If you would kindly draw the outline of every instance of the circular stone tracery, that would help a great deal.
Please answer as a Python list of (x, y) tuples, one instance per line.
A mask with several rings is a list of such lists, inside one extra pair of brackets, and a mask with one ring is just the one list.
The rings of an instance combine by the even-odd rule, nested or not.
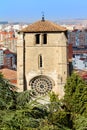
[(52, 81), (48, 78), (44, 76), (39, 76), (34, 78), (30, 81), (30, 85), (33, 90), (36, 90), (34, 91), (38, 94), (45, 94), (50, 91), (52, 90)]

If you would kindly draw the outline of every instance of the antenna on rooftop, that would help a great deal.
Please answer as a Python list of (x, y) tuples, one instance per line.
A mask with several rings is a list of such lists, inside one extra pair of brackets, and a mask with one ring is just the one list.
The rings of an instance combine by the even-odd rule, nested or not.
[(42, 12), (42, 21), (45, 21), (44, 14), (44, 12)]

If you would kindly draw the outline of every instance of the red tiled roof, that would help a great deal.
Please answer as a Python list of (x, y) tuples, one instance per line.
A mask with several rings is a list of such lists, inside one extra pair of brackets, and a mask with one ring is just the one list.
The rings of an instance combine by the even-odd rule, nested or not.
[(60, 32), (68, 30), (66, 28), (61, 26), (49, 21), (45, 20), (44, 21), (42, 20), (40, 21), (38, 21), (32, 24), (20, 31), (21, 32)]
[(4, 45), (2, 44), (0, 44), (0, 47), (4, 47)]
[(82, 70), (78, 70), (76, 71), (75, 69), (75, 71), (83, 80), (87, 80), (87, 71)]
[(4, 35), (9, 34), (11, 35), (15, 32), (11, 31), (8, 32), (4, 31), (0, 31), (0, 34), (2, 34)]
[(82, 74), (82, 78), (85, 80), (87, 80), (87, 74), (83, 75)]
[(14, 53), (7, 49), (7, 50), (4, 51), (4, 54), (14, 54)]
[(17, 83), (17, 71), (12, 70), (5, 68), (4, 69), (0, 69), (0, 72), (3, 74), (4, 78), (8, 79), (11, 83), (16, 85)]
[(17, 40), (17, 37), (10, 37), (6, 39), (13, 40)]

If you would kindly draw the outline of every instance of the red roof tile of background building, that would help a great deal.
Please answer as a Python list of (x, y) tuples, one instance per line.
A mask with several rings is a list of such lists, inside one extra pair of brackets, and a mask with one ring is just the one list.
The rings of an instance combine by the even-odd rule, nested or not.
[(17, 85), (17, 71), (8, 69), (6, 68), (2, 69), (0, 69), (0, 72), (3, 74), (4, 78), (8, 79), (12, 84)]
[(4, 52), (4, 54), (12, 54), (14, 53), (9, 50), (7, 48)]
[(81, 70), (75, 70), (75, 74), (76, 72), (83, 80), (87, 80), (87, 71)]

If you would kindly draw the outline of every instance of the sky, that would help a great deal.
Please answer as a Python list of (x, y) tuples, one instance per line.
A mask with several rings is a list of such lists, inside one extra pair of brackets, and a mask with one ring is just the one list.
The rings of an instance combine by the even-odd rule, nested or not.
[(63, 19), (78, 19), (76, 18), (83, 19), (87, 19), (87, 0), (0, 0), (0, 21), (18, 22), (34, 22), (41, 19), (42, 17), (43, 12), (44, 14), (45, 19), (55, 21)]

